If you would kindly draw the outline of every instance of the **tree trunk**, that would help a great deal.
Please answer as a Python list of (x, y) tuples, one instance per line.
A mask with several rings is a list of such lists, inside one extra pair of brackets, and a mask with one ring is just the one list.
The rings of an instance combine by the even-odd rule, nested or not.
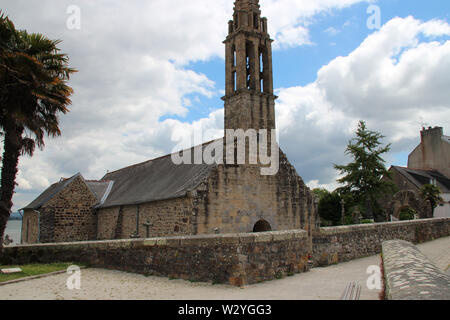
[(14, 194), (15, 185), (16, 185), (15, 181), (18, 170), (18, 164), (22, 146), (21, 145), (21, 141), (23, 130), (23, 128), (18, 127), (13, 124), (5, 127), (5, 131), (4, 150), (2, 162), (2, 168), (0, 186), (0, 254), (2, 250), (4, 234), (7, 222), (10, 216), (12, 205), (12, 198)]
[(373, 212), (372, 204), (371, 200), (369, 196), (366, 196), (365, 200), (366, 214), (365, 212), (366, 218), (367, 219), (374, 219)]

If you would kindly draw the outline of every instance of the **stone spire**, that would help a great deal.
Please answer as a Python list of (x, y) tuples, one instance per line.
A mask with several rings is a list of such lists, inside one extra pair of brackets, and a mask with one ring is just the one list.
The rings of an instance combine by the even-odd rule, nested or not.
[(236, 0), (235, 3), (234, 11), (236, 12), (239, 11), (248, 11), (246, 12), (253, 11), (259, 11), (260, 7), (259, 2), (259, 0)]
[(224, 42), (226, 46), (226, 95), (222, 98), (225, 102), (225, 129), (275, 129), (274, 103), (276, 97), (273, 93), (272, 50), (271, 46), (272, 42), (267, 30), (267, 18), (261, 18), (259, 0), (236, 0), (234, 9), (233, 20), (229, 21), (229, 34)]
[(235, 3), (233, 18), (233, 20), (229, 22), (229, 34), (239, 29), (250, 31), (259, 32), (267, 32), (267, 22), (264, 28), (263, 23), (267, 21), (265, 19), (261, 19), (261, 13), (260, 9), (259, 0), (237, 0)]

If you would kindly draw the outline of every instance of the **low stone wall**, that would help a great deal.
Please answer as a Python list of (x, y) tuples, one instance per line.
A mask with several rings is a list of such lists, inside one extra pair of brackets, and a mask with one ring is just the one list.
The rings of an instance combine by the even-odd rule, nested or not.
[(450, 218), (441, 218), (437, 219), (430, 219), (396, 222), (369, 224), (346, 226), (322, 228), (313, 234), (313, 260), (315, 266), (325, 266), (381, 253), (382, 243), (389, 240), (405, 240), (414, 243), (420, 243), (433, 240), (438, 238), (450, 236)]
[(307, 232), (302, 230), (246, 234), (209, 235), (182, 237), (82, 242), (54, 244), (45, 244), (9, 247), (5, 248), (0, 260), (1, 264), (49, 263), (59, 261), (79, 263), (90, 266), (107, 268), (150, 275), (166, 276), (194, 281), (211, 281), (215, 283), (226, 283), (239, 286), (261, 282), (308, 270), (308, 257), (311, 253)]
[(443, 272), (431, 262), (411, 243), (397, 240), (384, 242), (382, 246), (382, 253), (386, 286), (385, 290), (387, 299), (392, 300), (450, 300), (450, 277)]

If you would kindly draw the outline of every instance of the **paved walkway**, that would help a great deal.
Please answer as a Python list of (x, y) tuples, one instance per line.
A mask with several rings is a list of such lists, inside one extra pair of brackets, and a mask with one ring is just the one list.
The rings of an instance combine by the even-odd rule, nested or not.
[(419, 250), (426, 256), (438, 267), (445, 272), (450, 275), (450, 237), (446, 237), (448, 238), (443, 238), (430, 242), (418, 245)]
[[(361, 300), (378, 300), (379, 290), (369, 290), (365, 284), (369, 276), (366, 271), (369, 266), (380, 266), (380, 257), (378, 255), (324, 268), (315, 268), (308, 272), (286, 278), (240, 288), (224, 285), (215, 285), (156, 277), (147, 277), (135, 274), (101, 269), (82, 269), (81, 290), (68, 290), (66, 286), (68, 275), (64, 274), (4, 286), (0, 286), (0, 300), (14, 299), (85, 300), (105, 299), (186, 300), (222, 300), (226, 299), (237, 300), (330, 300), (339, 299), (347, 284), (352, 281), (358, 282), (362, 286)], [(420, 250), (443, 269), (448, 266), (450, 255), (450, 238), (445, 238), (418, 246)]]

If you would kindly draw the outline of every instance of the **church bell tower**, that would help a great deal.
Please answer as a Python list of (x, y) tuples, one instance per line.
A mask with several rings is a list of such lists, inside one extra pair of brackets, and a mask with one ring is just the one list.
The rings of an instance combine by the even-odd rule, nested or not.
[(226, 46), (226, 95), (222, 98), (225, 102), (225, 129), (257, 129), (275, 129), (275, 114), (274, 109), (276, 97), (273, 92), (272, 51), (271, 47), (272, 41), (267, 30), (267, 18), (261, 18), (259, 0), (235, 0), (234, 15), (228, 26), (228, 36), (224, 42)]

